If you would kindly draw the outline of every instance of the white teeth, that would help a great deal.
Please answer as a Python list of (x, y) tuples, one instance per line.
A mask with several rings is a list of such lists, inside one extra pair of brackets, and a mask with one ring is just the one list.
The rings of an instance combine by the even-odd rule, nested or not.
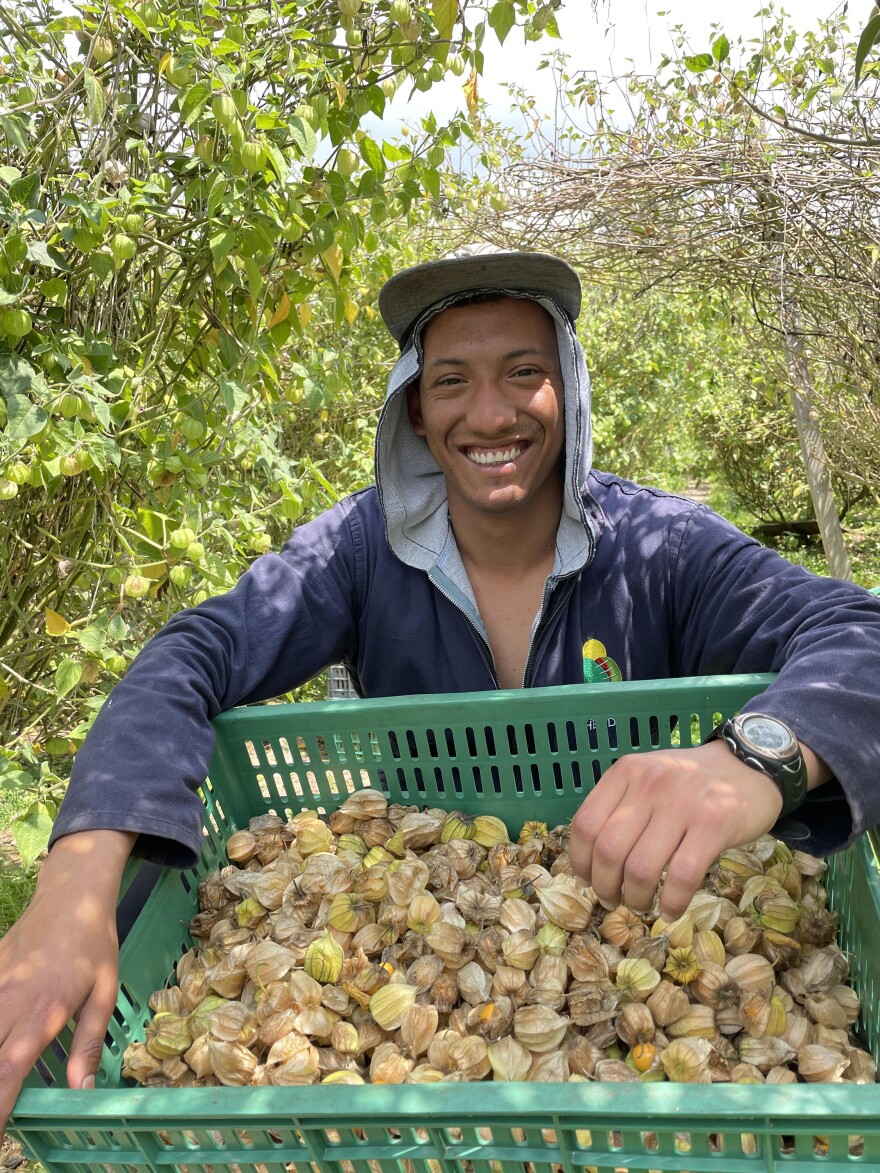
[(490, 452), (485, 452), (469, 451), (468, 456), (473, 462), (483, 464), (499, 464), (511, 461), (519, 457), (523, 450), (516, 447), (505, 450)]

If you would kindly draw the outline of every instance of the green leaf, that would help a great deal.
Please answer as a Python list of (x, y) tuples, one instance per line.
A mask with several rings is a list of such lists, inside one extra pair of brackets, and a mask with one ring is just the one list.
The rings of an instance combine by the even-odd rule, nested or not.
[(258, 261), (251, 257), (246, 257), (243, 261), (247, 278), (248, 286), (251, 297), (256, 302), (259, 298), (263, 288), (264, 282)]
[(64, 17), (58, 17), (50, 21), (45, 27), (44, 31), (49, 32), (73, 32), (82, 30), (82, 21), (80, 16), (66, 16)]
[(110, 621), (107, 626), (107, 633), (109, 638), (116, 641), (120, 641), (125, 639), (130, 631), (127, 624), (117, 613)]
[(306, 378), (303, 383), (303, 389), (306, 400), (310, 408), (316, 411), (322, 408), (327, 400), (326, 392), (324, 386), (311, 378)]
[(489, 24), (495, 32), (499, 42), (502, 46), (516, 19), (514, 7), (510, 0), (499, 0), (490, 11), (488, 19)]
[(0, 117), (0, 125), (9, 143), (23, 155), (27, 155), (30, 150), (30, 144), (25, 125), (20, 116), (9, 115)]
[(27, 246), (27, 257), (32, 263), (57, 270), (68, 270), (67, 265), (60, 253), (41, 241), (28, 241)]
[(34, 802), (25, 814), (13, 820), (11, 828), (24, 868), (28, 871), (48, 845), (53, 823), (48, 807), (43, 802)]
[(102, 121), (106, 107), (106, 101), (103, 86), (95, 74), (91, 69), (84, 69), (83, 78), (87, 101), (87, 115), (90, 122), (96, 125)]
[(105, 430), (110, 430), (112, 421), (110, 406), (102, 400), (94, 396), (88, 397), (89, 404), (97, 420)]
[(0, 288), (0, 307), (12, 305), (17, 303), (21, 297), (21, 293), (12, 293), (4, 289)]
[(152, 41), (152, 36), (149, 29), (142, 19), (135, 8), (128, 5), (124, 5), (121, 10), (126, 17), (143, 35)]
[(349, 193), (345, 180), (337, 172), (327, 172), (324, 177), (325, 189), (325, 194), (327, 198), (334, 206), (339, 207), (346, 203)]
[(248, 397), (246, 392), (240, 384), (232, 380), (221, 378), (219, 385), (219, 393), (226, 409), (229, 414), (236, 414), (248, 403)]
[(55, 688), (59, 698), (66, 696), (78, 683), (82, 674), (82, 666), (80, 662), (66, 657), (59, 664), (55, 674)]
[(432, 17), (439, 36), (443, 41), (451, 38), (454, 26), (458, 17), (458, 0), (433, 0), (432, 7)]
[(283, 182), (287, 178), (288, 169), (286, 161), (281, 151), (275, 143), (268, 141), (264, 144), (265, 152), (273, 169), (279, 180)]
[[(144, 533), (153, 544), (163, 548), (166, 540), (166, 518), (162, 515), (147, 509), (138, 509), (138, 516), (139, 522)], [(113, 634), (112, 638), (122, 638)]]
[(855, 55), (855, 85), (859, 84), (865, 60), (870, 51), (880, 38), (880, 13), (876, 13), (868, 22), (860, 36)]
[(38, 202), (40, 187), (40, 175), (38, 171), (31, 174), (23, 176), (11, 184), (9, 188), (9, 194), (13, 201), (25, 207), (34, 208), (38, 207)]
[(393, 163), (401, 161), (405, 158), (403, 151), (396, 145), (385, 140), (382, 145), (382, 151), (384, 158)]
[(331, 247), (334, 241), (334, 233), (332, 227), (325, 220), (316, 220), (311, 227), (311, 234), (313, 242), (318, 252), (322, 253)]
[(96, 251), (89, 254), (89, 267), (103, 285), (111, 279), (115, 272), (115, 267), (112, 258), (105, 253)]
[(21, 173), (17, 168), (10, 166), (0, 166), (0, 179), (4, 184), (11, 185), (20, 177)]
[(719, 64), (726, 60), (729, 56), (730, 46), (728, 38), (722, 33), (712, 44), (712, 52), (714, 60)]
[(369, 167), (379, 176), (384, 176), (386, 170), (386, 166), (381, 149), (376, 141), (366, 136), (360, 143), (360, 152), (362, 157)]
[(387, 102), (384, 94), (379, 86), (375, 85), (368, 86), (367, 94), (371, 111), (380, 119), (384, 117), (385, 109)]
[(380, 174), (371, 168), (367, 168), (362, 174), (358, 185), (357, 198), (371, 198), (374, 194), (378, 185), (384, 177), (384, 170)]
[(290, 121), (290, 130), (291, 138), (305, 161), (310, 162), (314, 156), (317, 149), (317, 139), (311, 125), (298, 116), (293, 116)]
[(107, 633), (104, 628), (95, 624), (89, 624), (86, 628), (77, 633), (76, 637), (81, 647), (86, 651), (92, 653), (98, 653), (104, 648), (107, 638)]
[(224, 175), (218, 174), (213, 181), (208, 195), (207, 208), (208, 217), (213, 218), (218, 208), (223, 201), (228, 189)]
[(235, 230), (231, 227), (224, 227), (210, 239), (209, 245), (215, 264), (218, 264), (226, 258), (235, 246), (236, 240), (236, 235)]
[(7, 422), (3, 433), (6, 438), (16, 443), (27, 439), (41, 432), (49, 418), (48, 414), (40, 407), (31, 403), (26, 396), (15, 394), (7, 399)]
[(219, 337), (219, 345), (218, 347), (222, 361), (226, 368), (231, 368), (237, 364), (241, 356), (241, 347), (239, 343), (228, 330), (221, 330)]
[(44, 281), (40, 283), (40, 290), (47, 299), (58, 305), (65, 306), (67, 299), (68, 290), (66, 281), (60, 277), (56, 277)]
[(0, 774), (0, 789), (15, 790), (23, 790), (33, 786), (36, 780), (33, 776), (24, 771), (14, 768), (10, 768)]
[[(121, 451), (113, 439), (107, 436), (92, 432), (86, 442), (86, 447), (93, 460), (98, 468), (106, 468), (109, 463), (119, 468), (121, 464)], [(98, 416), (97, 403), (93, 403), (93, 409)]]
[(184, 125), (189, 127), (199, 118), (211, 96), (212, 89), (210, 81), (202, 80), (191, 86), (180, 101), (180, 114)]
[(703, 72), (716, 64), (712, 54), (706, 53), (690, 56), (685, 56), (683, 60), (686, 68), (691, 72), (696, 73)]
[(10, 271), (15, 271), (18, 267), (27, 257), (27, 247), (23, 237), (18, 233), (10, 233), (4, 240), (0, 241), (0, 247)]
[(21, 357), (15, 355), (3, 358), (0, 362), (0, 390), (7, 399), (21, 394), (31, 388), (35, 373), (30, 364)]
[(426, 170), (422, 177), (425, 188), (428, 192), (435, 200), (439, 200), (440, 196), (440, 191), (441, 177), (439, 171), (435, 170)]

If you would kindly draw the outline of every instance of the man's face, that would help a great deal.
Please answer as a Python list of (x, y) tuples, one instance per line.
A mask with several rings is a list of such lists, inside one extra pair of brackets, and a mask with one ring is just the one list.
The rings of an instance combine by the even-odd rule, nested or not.
[(563, 389), (554, 323), (548, 313), (534, 301), (505, 297), (495, 302), (448, 308), (429, 323), (423, 336), (424, 364), (418, 387), (408, 390), (408, 413), (416, 434), (425, 436), (430, 450), (446, 479), (450, 509), (459, 503), (480, 512), (505, 513), (537, 501), (554, 508), (562, 501), (561, 457), (564, 441)]

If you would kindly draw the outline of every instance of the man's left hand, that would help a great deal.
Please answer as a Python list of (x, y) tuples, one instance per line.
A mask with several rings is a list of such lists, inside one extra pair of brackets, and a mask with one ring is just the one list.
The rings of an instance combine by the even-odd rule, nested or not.
[(592, 885), (601, 903), (612, 908), (623, 900), (633, 910), (650, 912), (663, 871), (667, 869), (660, 899), (660, 916), (669, 921), (683, 914), (714, 860), (727, 848), (753, 841), (773, 827), (782, 810), (782, 795), (773, 781), (759, 771), (741, 762), (721, 740), (690, 749), (654, 751), (622, 757), (606, 772), (574, 816), (569, 850), (573, 871)]

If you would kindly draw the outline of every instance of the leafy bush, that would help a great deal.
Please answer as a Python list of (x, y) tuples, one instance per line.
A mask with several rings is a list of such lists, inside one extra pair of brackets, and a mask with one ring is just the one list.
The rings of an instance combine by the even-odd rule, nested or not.
[(210, 3), (111, 0), (102, 6), (28, 3), (0, 11), (0, 114), (0, 511), (0, 716), (3, 732), (0, 784), (34, 799), (14, 827), (26, 864), (45, 842), (74, 754), (102, 701), (144, 641), (171, 612), (229, 588), (253, 557), (282, 541), (292, 527), (369, 478), (372, 425), (391, 351), (374, 320), (375, 291), (395, 259), (408, 256), (407, 225), (439, 196), (444, 149), (470, 131), (463, 118), (392, 144), (369, 130), (399, 85), (425, 90), (446, 75), (468, 73), (466, 98), (473, 114), (487, 27), (501, 38), (520, 20), (530, 36), (553, 30), (552, 11), (527, 0), (469, 4), (467, 26), (455, 0), (412, 5), (409, 0), (324, 0), (227, 8)]

